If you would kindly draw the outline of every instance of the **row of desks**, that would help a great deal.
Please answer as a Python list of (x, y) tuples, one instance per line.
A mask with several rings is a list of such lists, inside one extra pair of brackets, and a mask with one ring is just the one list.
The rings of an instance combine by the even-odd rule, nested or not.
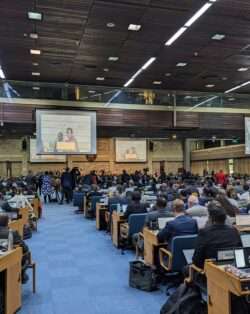
[[(250, 279), (241, 279), (229, 272), (225, 271), (224, 267), (215, 265), (212, 261), (207, 261), (205, 265), (205, 272), (207, 280), (208, 304), (208, 314), (235, 314), (231, 312), (231, 294), (238, 296), (250, 295)], [(157, 264), (156, 257), (158, 256), (157, 252), (160, 245), (157, 238), (157, 232), (151, 230), (147, 228), (143, 228), (144, 244), (144, 260), (146, 264), (153, 266)], [(119, 248), (120, 225), (125, 222), (124, 215), (113, 211), (111, 222), (111, 236), (113, 245)], [(105, 218), (105, 213), (108, 211), (107, 206), (101, 204), (97, 204), (96, 215), (96, 226), (97, 230), (104, 230), (106, 225)], [(245, 228), (239, 231), (250, 232), (250, 228)]]

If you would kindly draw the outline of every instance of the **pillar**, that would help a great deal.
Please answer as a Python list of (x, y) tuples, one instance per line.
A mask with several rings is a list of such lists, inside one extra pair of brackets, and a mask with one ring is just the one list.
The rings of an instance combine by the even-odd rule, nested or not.
[(186, 171), (191, 171), (191, 139), (185, 139), (184, 142), (184, 167)]

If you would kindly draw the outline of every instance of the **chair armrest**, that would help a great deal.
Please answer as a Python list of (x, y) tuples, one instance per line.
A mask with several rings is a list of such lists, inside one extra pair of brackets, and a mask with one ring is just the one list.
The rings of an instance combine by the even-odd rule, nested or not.
[(124, 239), (127, 239), (128, 237), (129, 231), (129, 227), (128, 223), (123, 223), (121, 224), (120, 225), (120, 237)]
[[(172, 267), (172, 261), (173, 257), (171, 252), (163, 248), (160, 248), (159, 253), (160, 264), (165, 270), (170, 271), (171, 271)], [(166, 263), (164, 261), (165, 256), (166, 257), (168, 258), (167, 262), (167, 266)]]
[(138, 235), (138, 239), (136, 243), (135, 250), (136, 248), (136, 259), (137, 257), (137, 260), (140, 255), (143, 256), (143, 251), (142, 254), (139, 254), (142, 252), (140, 252), (141, 250), (139, 246), (139, 243), (142, 241), (144, 241), (144, 236), (142, 232), (139, 232)]
[(185, 280), (190, 283), (194, 281), (195, 274), (199, 274), (200, 275), (205, 276), (205, 272), (204, 269), (200, 268), (193, 264), (192, 263), (189, 267), (189, 277)]
[(105, 222), (108, 223), (110, 222), (110, 212), (106, 211), (105, 214)]

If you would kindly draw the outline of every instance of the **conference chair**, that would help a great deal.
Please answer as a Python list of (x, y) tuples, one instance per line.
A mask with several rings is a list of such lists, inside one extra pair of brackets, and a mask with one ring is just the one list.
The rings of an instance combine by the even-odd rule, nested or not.
[(177, 236), (173, 238), (171, 243), (170, 250), (168, 250), (164, 248), (160, 248), (159, 254), (160, 260), (160, 264), (164, 270), (165, 269), (167, 272), (176, 273), (180, 273), (184, 270), (183, 269), (185, 265), (186, 267), (187, 263), (185, 256), (183, 252), (185, 250), (190, 250), (195, 248), (195, 244), (197, 236), (198, 235), (188, 235), (184, 236)]
[(96, 215), (96, 208), (97, 202), (98, 204), (101, 200), (102, 198), (103, 200), (103, 196), (93, 196), (91, 199), (91, 204), (89, 209), (87, 213), (87, 216), (95, 217)]
[(32, 289), (33, 293), (36, 293), (36, 264), (32, 259), (31, 253), (29, 251), (27, 254), (28, 260), (28, 264), (23, 267), (26, 267), (28, 269), (32, 269)]
[(84, 193), (82, 192), (73, 192), (73, 206), (75, 206), (81, 208), (83, 207), (83, 201)]
[(124, 253), (124, 249), (127, 248), (129, 248), (131, 244), (132, 236), (135, 234), (137, 234), (142, 231), (143, 228), (145, 223), (145, 219), (147, 215), (147, 213), (144, 213), (140, 214), (132, 214), (129, 216), (128, 223), (125, 223), (121, 224), (120, 229), (120, 235), (121, 241), (122, 253)]
[[(163, 276), (167, 279), (168, 285), (166, 292), (166, 294), (169, 294), (169, 290), (174, 287), (179, 285), (183, 280), (183, 275), (184, 267), (188, 264), (183, 251), (186, 250), (193, 250), (195, 247), (195, 243), (198, 235), (188, 235), (186, 236), (177, 236), (173, 238), (170, 247), (170, 249), (160, 248), (159, 253), (160, 265), (165, 272)], [(173, 285), (169, 284), (170, 278)]]

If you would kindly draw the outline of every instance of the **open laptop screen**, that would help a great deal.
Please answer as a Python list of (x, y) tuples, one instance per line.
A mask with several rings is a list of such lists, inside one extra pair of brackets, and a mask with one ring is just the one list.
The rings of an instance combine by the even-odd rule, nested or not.
[(241, 239), (243, 247), (250, 247), (250, 234), (241, 234)]

